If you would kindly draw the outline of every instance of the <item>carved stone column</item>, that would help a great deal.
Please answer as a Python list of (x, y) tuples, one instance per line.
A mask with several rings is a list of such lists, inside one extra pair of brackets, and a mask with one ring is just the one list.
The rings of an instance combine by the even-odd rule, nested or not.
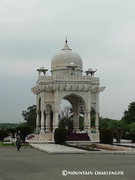
[(84, 130), (86, 128), (90, 129), (91, 127), (91, 122), (90, 111), (86, 110), (84, 112)]
[(53, 112), (54, 116), (53, 114), (53, 133), (57, 127), (58, 129), (58, 110), (54, 109)]
[(84, 112), (84, 130), (88, 125), (87, 126), (88, 123), (88, 115), (86, 109)]
[(36, 117), (36, 130), (38, 130), (40, 123), (40, 111), (38, 109), (36, 112), (37, 116)]
[(58, 123), (59, 125), (58, 118), (58, 114), (60, 103), (59, 95), (59, 91), (57, 91), (59, 90), (55, 91), (54, 98), (55, 104), (54, 102), (53, 113), (53, 133), (57, 127), (58, 129)]
[(44, 92), (41, 92), (41, 129), (40, 134), (44, 134), (45, 133), (44, 129), (45, 131), (45, 124), (44, 111), (45, 110), (44, 103)]
[(88, 111), (87, 114), (88, 118), (87, 127), (89, 130), (91, 127), (91, 120), (90, 111)]
[(88, 102), (87, 109), (87, 128), (90, 129), (91, 127), (91, 114), (90, 116), (91, 108), (91, 92), (89, 91), (87, 95), (88, 100), (87, 104)]
[(46, 110), (46, 132), (49, 133), (51, 132), (51, 126), (50, 128), (51, 122), (50, 110)]
[(40, 119), (40, 108), (39, 101), (39, 97), (40, 96), (36, 95), (36, 116), (37, 114), (36, 119), (36, 132), (39, 133)]
[(99, 131), (99, 93), (96, 93), (96, 105), (95, 109), (96, 113), (95, 122), (95, 127), (96, 131)]
[(84, 112), (84, 129), (87, 125), (87, 114), (85, 109)]
[(44, 120), (44, 111), (41, 111), (41, 129), (40, 134), (44, 134), (45, 133), (44, 129), (45, 125)]
[(77, 111), (75, 111), (74, 114), (74, 130), (79, 130), (79, 116)]

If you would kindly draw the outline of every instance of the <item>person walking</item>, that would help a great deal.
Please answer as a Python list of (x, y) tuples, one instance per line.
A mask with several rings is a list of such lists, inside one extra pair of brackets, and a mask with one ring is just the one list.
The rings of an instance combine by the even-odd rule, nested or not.
[(116, 133), (117, 143), (120, 143), (122, 135), (122, 130), (119, 124), (115, 131)]
[(17, 151), (20, 151), (21, 145), (22, 136), (20, 131), (19, 129), (16, 135), (16, 143)]

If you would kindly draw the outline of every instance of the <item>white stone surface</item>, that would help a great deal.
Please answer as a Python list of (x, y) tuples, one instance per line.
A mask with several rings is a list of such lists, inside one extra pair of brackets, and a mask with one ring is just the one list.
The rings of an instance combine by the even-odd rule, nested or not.
[[(50, 154), (124, 154), (122, 155), (127, 154), (135, 154), (135, 147), (132, 152), (130, 149), (129, 151), (124, 150), (124, 151), (119, 150), (119, 151), (104, 150), (100, 149), (100, 151), (89, 151), (83, 150), (76, 148), (65, 146), (56, 144), (52, 144), (51, 143), (47, 144), (31, 144), (29, 145), (36, 149), (40, 150), (44, 152), (46, 152)], [(129, 144), (132, 145), (132, 143)], [(127, 145), (126, 143), (125, 145)]]
[(72, 153), (76, 153), (80, 154), (84, 153), (88, 153), (88, 151), (79, 149), (66, 146), (62, 145), (54, 144), (30, 144), (31, 146), (42, 151), (44, 151), (51, 154), (65, 154), (70, 153), (68, 154)]
[(51, 66), (52, 69), (60, 67), (66, 67), (71, 63), (75, 63), (73, 64), (81, 68), (82, 68), (82, 60), (80, 56), (76, 53), (68, 50), (64, 50), (60, 52), (54, 56), (53, 55)]

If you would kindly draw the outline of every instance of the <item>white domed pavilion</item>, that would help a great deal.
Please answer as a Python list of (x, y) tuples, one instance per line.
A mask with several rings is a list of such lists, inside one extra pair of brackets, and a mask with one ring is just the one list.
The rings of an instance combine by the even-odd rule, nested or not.
[[(73, 110), (73, 126), (74, 130), (79, 131), (79, 116), (80, 108), (84, 113), (84, 129), (87, 128), (89, 132), (91, 127), (91, 121), (90, 117), (91, 107), (93, 106), (96, 112), (95, 125), (96, 132), (94, 136), (94, 140), (99, 140), (99, 121), (98, 117), (99, 113), (99, 93), (105, 89), (105, 87), (99, 87), (100, 82), (98, 78), (94, 77), (95, 72), (90, 67), (86, 72), (85, 70), (86, 75), (83, 75), (83, 62), (81, 57), (70, 49), (66, 39), (64, 47), (60, 52), (53, 56), (51, 63), (51, 76), (47, 76), (46, 73), (47, 69), (43, 67), (37, 70), (39, 72), (39, 76), (36, 85), (32, 88), (32, 92), (36, 95), (37, 114), (36, 127), (41, 127), (40, 135), (45, 138), (43, 139), (49, 140), (53, 140), (53, 131), (57, 128), (59, 123), (58, 114), (60, 107), (61, 101), (64, 99), (70, 102), (72, 106)], [(91, 140), (91, 133), (89, 133), (90, 138)]]

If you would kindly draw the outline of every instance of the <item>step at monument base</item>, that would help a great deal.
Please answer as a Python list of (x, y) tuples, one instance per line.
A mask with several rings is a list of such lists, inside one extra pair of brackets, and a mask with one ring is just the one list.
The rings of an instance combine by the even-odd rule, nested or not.
[(35, 135), (35, 137), (30, 140), (29, 143), (54, 143), (54, 133), (45, 133), (43, 134)]

